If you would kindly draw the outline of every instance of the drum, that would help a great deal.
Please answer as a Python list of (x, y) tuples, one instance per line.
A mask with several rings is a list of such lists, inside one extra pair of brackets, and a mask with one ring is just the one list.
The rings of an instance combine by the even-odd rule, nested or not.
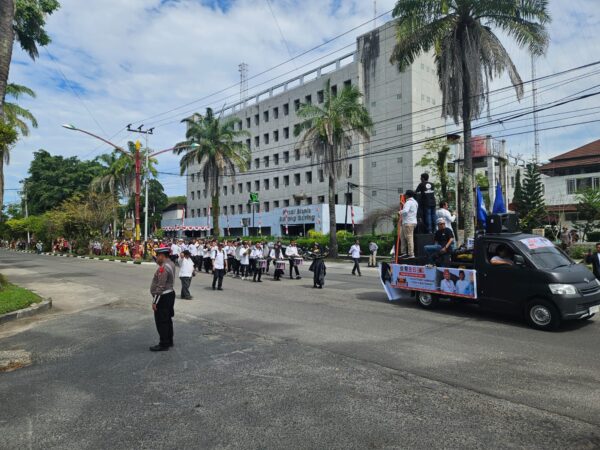
[(286, 262), (284, 261), (275, 261), (276, 269), (285, 271), (286, 266)]
[(303, 259), (301, 258), (294, 258), (294, 264), (297, 266), (302, 266), (303, 264)]
[(259, 259), (257, 262), (259, 268), (263, 270), (266, 270), (267, 268), (267, 260), (263, 259)]

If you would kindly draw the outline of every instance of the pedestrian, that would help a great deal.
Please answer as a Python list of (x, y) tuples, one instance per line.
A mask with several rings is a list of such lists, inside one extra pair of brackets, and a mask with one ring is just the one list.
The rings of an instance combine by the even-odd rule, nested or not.
[(290, 267), (290, 279), (293, 279), (293, 270), (295, 270), (297, 280), (301, 279), (299, 272), (298, 266), (295, 260), (300, 258), (299, 252), (296, 243), (296, 241), (292, 241), (286, 249), (285, 254), (289, 261)]
[(417, 225), (418, 202), (414, 199), (415, 193), (411, 190), (407, 190), (405, 194), (406, 199), (407, 199), (401, 211), (402, 222), (401, 231), (401, 255), (411, 257), (409, 258), (414, 258), (415, 254), (414, 249), (414, 231)]
[(226, 253), (223, 248), (223, 244), (219, 242), (216, 249), (212, 253), (212, 260), (213, 276), (212, 289), (223, 290), (222, 286), (224, 277), (228, 267), (228, 257)]
[(370, 254), (369, 255), (369, 267), (375, 267), (377, 266), (377, 262), (376, 258), (377, 258), (378, 245), (372, 240), (369, 244), (369, 250)]
[(263, 268), (261, 264), (263, 260), (264, 262), (262, 245), (259, 243), (257, 243), (252, 251), (251, 256), (254, 260), (253, 271), (253, 282), (262, 282), (261, 277), (262, 279)]
[(174, 265), (178, 265), (179, 261), (179, 257), (181, 252), (181, 249), (179, 245), (174, 241), (173, 241), (170, 248), (170, 258)]
[(241, 246), (240, 255), (240, 274), (242, 280), (246, 280), (249, 276), (250, 253), (251, 253), (248, 243), (244, 241)]
[(195, 274), (194, 264), (189, 250), (184, 250), (181, 255), (180, 264), (179, 277), (182, 285), (181, 292), (181, 298), (187, 300), (192, 300), (193, 298), (190, 293), (189, 289), (191, 284), (192, 278)]
[(560, 236), (561, 245), (561, 249), (566, 252), (567, 252), (573, 241), (572, 236), (573, 235), (569, 232), (567, 227), (563, 227)]
[(421, 181), (414, 194), (419, 194), (419, 201), (418, 203), (422, 209), (424, 222), (428, 233), (432, 233), (434, 232), (436, 217), (436, 205), (434, 187), (433, 183), (429, 182), (429, 174), (423, 173), (421, 176)]
[(360, 269), (360, 258), (361, 256), (360, 241), (356, 240), (354, 245), (352, 245), (348, 252), (352, 259), (354, 263), (352, 271), (352, 275), (356, 276), (358, 273), (358, 276), (362, 276)]
[(160, 338), (158, 345), (150, 347), (150, 351), (165, 351), (174, 345), (173, 338), (173, 323), (175, 295), (174, 288), (175, 268), (174, 264), (169, 258), (170, 249), (157, 249), (157, 260), (158, 268), (155, 273), (152, 281), (150, 291), (153, 297), (152, 310), (153, 308), (156, 327)]
[(586, 263), (592, 265), (592, 270), (595, 277), (600, 281), (600, 243), (596, 243), (596, 251), (593, 255), (590, 251), (586, 257)]

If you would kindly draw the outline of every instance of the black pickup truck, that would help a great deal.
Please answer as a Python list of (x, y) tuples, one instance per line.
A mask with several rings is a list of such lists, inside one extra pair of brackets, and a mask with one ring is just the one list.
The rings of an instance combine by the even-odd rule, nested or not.
[[(461, 260), (455, 256), (445, 266), (456, 268), (472, 269), (476, 271), (476, 279), (477, 303), (483, 308), (500, 312), (513, 313), (525, 318), (532, 327), (544, 330), (556, 330), (563, 320), (588, 319), (600, 311), (600, 283), (586, 266), (576, 263), (548, 240), (534, 235), (519, 233), (485, 234), (475, 239), (471, 258), (465, 254)], [(420, 305), (425, 308), (433, 308), (442, 296), (430, 292), (414, 291)], [(443, 296), (453, 301), (453, 296)]]

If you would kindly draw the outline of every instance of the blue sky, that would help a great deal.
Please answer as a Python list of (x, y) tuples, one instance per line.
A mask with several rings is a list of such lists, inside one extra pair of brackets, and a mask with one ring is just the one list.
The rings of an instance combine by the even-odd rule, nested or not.
[[(238, 63), (249, 63), (251, 76), (288, 59), (288, 46), (293, 54), (298, 54), (334, 36), (369, 20), (373, 14), (373, 2), (362, 0), (270, 0), (273, 11), (288, 43), (283, 42), (266, 0), (96, 0), (92, 2), (79, 0), (61, 0), (62, 9), (48, 19), (48, 29), (53, 41), (34, 64), (16, 45), (10, 80), (33, 88), (38, 94), (37, 99), (24, 101), (24, 105), (34, 113), (41, 125), (30, 137), (22, 140), (12, 152), (11, 164), (6, 169), (6, 189), (19, 189), (19, 181), (25, 177), (33, 152), (43, 148), (54, 154), (91, 158), (109, 150), (104, 144), (61, 128), (61, 123), (73, 123), (122, 145), (137, 137), (122, 131), (128, 123), (156, 126), (156, 134), (150, 139), (150, 146), (157, 150), (169, 148), (181, 139), (185, 130), (179, 122), (183, 115), (210, 106), (220, 108), (225, 102), (235, 100), (240, 90), (236, 88), (168, 114), (148, 118), (216, 92), (239, 81)], [(597, 59), (597, 31), (600, 25), (600, 14), (595, 0), (550, 0), (551, 10), (554, 20), (550, 28), (552, 43), (547, 56), (538, 62), (538, 76), (547, 75)], [(598, 123), (541, 133), (542, 158), (546, 158), (600, 137)], [(250, 87), (294, 69), (305, 71), (319, 55), (338, 50), (342, 54), (358, 35), (368, 30), (370, 25), (323, 48), (249, 83)], [(591, 73), (584, 78), (556, 88), (541, 87), (540, 102), (547, 102), (600, 83), (600, 75)], [(530, 78), (530, 62), (512, 41), (504, 39), (506, 46), (525, 80)], [(507, 138), (509, 151), (527, 156), (531, 153), (533, 139), (531, 134)], [(169, 194), (185, 194), (184, 178), (162, 175), (160, 179)], [(174, 156), (167, 154), (159, 158), (161, 172), (178, 173), (178, 164)], [(378, 0), (378, 12), (384, 12), (393, 8), (394, 0)], [(17, 200), (16, 191), (7, 190), (6, 202)], [(505, 86), (508, 81), (504, 78), (494, 83), (494, 87)], [(597, 99), (578, 107), (593, 107), (599, 104)], [(599, 119), (599, 115), (591, 114), (578, 120)], [(494, 132), (503, 133), (501, 126)]]

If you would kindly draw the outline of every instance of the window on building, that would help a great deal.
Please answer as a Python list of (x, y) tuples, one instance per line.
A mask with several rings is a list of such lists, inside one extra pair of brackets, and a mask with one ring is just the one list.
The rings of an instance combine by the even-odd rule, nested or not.
[(401, 100), (402, 98), (402, 94), (400, 93), (399, 92), (396, 96), (397, 100)]
[(377, 195), (377, 190), (373, 190), (372, 193), (372, 197), (376, 197)]
[(269, 133), (265, 133), (263, 136), (263, 143), (264, 141), (265, 145), (268, 145), (269, 144), (269, 140), (270, 136)]
[(240, 120), (238, 122), (238, 130), (240, 130), (240, 132), (243, 128), (243, 122), (244, 121)]
[(246, 119), (246, 128), (250, 128), (251, 126), (251, 119), (252, 118), (248, 117)]
[(323, 169), (319, 169), (318, 172), (318, 176), (319, 182), (324, 182), (324, 173)]
[(285, 164), (289, 163), (289, 151), (285, 151), (283, 154), (283, 159)]
[(278, 142), (279, 140), (279, 131), (277, 130), (276, 129), (273, 133), (273, 138), (275, 142)]
[(301, 100), (298, 99), (294, 100), (294, 111), (298, 111), (298, 110), (300, 106), (300, 101)]
[(269, 190), (270, 184), (269, 179), (265, 179), (263, 183), (264, 184), (264, 188), (265, 190)]
[(285, 127), (283, 130), (283, 135), (284, 139), (289, 139), (289, 127)]
[(227, 207), (228, 206), (224, 206), (222, 209), (223, 213), (223, 215), (227, 215), (228, 210)]
[(400, 164), (404, 163), (403, 162), (403, 157), (398, 157), (397, 159), (397, 163)]
[(246, 192), (249, 193), (251, 192), (251, 182), (246, 182)]
[(352, 177), (353, 173), (353, 165), (351, 164), (348, 165), (347, 177), (350, 178)]
[(280, 204), (281, 203), (277, 200), (273, 202), (273, 208), (279, 208)]
[(371, 167), (373, 168), (377, 167), (377, 162), (373, 161), (372, 163), (371, 161)]
[(249, 202), (246, 206), (246, 213), (251, 213), (252, 211), (252, 206)]
[(347, 80), (345, 81), (344, 82), (344, 88), (348, 88), (352, 86), (352, 84), (351, 80)]
[(235, 185), (232, 184), (231, 187), (231, 195), (235, 195)]
[(206, 217), (207, 215), (207, 208), (203, 208), (203, 217)]
[(238, 214), (242, 214), (243, 212), (243, 206), (244, 205), (240, 204), (238, 206)]
[(195, 174), (191, 174), (191, 182), (194, 183), (195, 179)]
[(283, 181), (284, 187), (290, 186), (289, 185), (290, 181), (289, 176), (290, 175), (286, 175), (283, 177)]
[(285, 199), (284, 201), (283, 199), (283, 203), (284, 207), (289, 207), (290, 204), (289, 199)]
[(254, 123), (257, 127), (259, 125), (260, 121), (260, 119), (259, 114), (255, 114), (254, 117)]
[(255, 191), (260, 191), (260, 180), (255, 180), (254, 184), (255, 188)]
[(206, 198), (207, 198), (208, 193), (206, 189), (204, 189), (203, 192), (203, 197)]
[(195, 200), (195, 194), (193, 190), (191, 193), (191, 199), (194, 200)]
[(333, 97), (337, 96), (337, 85), (333, 85), (332, 87), (331, 85), (331, 94)]
[(269, 122), (269, 112), (268, 110), (263, 112), (263, 118), (264, 122)]
[(274, 107), (273, 110), (273, 115), (274, 119), (278, 119), (279, 117), (279, 109), (278, 107)]
[(249, 138), (247, 139), (246, 140), (246, 145), (248, 149), (251, 149), (251, 139)]
[(269, 212), (270, 210), (270, 204), (268, 201), (263, 203), (263, 211), (265, 212)]
[(294, 201), (294, 205), (296, 206), (300, 206), (301, 204), (301, 199), (297, 198), (295, 198)]
[(236, 206), (232, 205), (230, 207), (230, 214), (233, 215), (235, 214), (235, 207)]
[(567, 194), (572, 195), (590, 189), (600, 189), (600, 177), (583, 177), (585, 178), (567, 179)]
[(306, 95), (305, 98), (305, 103), (310, 105), (311, 103), (312, 105), (312, 96), (310, 95)]
[(270, 158), (269, 156), (265, 156), (263, 159), (264, 167), (267, 168), (269, 167), (270, 163)]
[(307, 184), (312, 184), (312, 171), (309, 171), (305, 173), (305, 179)]
[(238, 191), (240, 194), (243, 193), (243, 185), (242, 183), (238, 183)]
[(199, 190), (198, 189), (196, 196), (197, 194), (197, 198), (200, 199), (201, 195), (201, 191)]
[(228, 186), (223, 186), (223, 194), (225, 197), (228, 193)]
[(273, 155), (274, 165), (279, 165), (279, 154), (277, 153)]
[(307, 205), (311, 205), (313, 204), (313, 200), (312, 197), (307, 197), (306, 199), (306, 203)]
[(294, 152), (294, 157), (296, 161), (300, 160), (300, 149), (295, 149)]
[(337, 193), (334, 197), (334, 202), (335, 204), (339, 204), (338, 199), (338, 195)]
[(191, 217), (194, 218), (195, 216), (195, 211), (193, 208), (191, 212)]
[(515, 181), (515, 177), (513, 176), (511, 176), (510, 179), (510, 184), (511, 188), (514, 188)]
[(288, 116), (289, 114), (289, 103), (287, 103), (283, 105), (283, 110), (284, 116)]
[(274, 189), (278, 189), (279, 187), (279, 177), (275, 177), (273, 180), (273, 183)]
[(300, 174), (294, 174), (294, 182), (295, 186), (299, 186), (301, 182), (301, 178)]
[(201, 211), (199, 207), (196, 211), (196, 213), (197, 217), (201, 217)]
[(259, 147), (260, 145), (260, 138), (259, 136), (255, 136), (254, 139), (254, 145), (255, 147)]
[(397, 131), (401, 131), (402, 129), (402, 124), (397, 124)]
[(324, 92), (325, 91), (321, 90), (317, 92), (317, 100), (319, 104), (322, 104), (324, 101)]
[(318, 196), (318, 203), (320, 204), (324, 204), (325, 202), (325, 196)]
[(254, 168), (256, 169), (260, 168), (260, 160), (259, 158), (255, 158), (254, 161)]

